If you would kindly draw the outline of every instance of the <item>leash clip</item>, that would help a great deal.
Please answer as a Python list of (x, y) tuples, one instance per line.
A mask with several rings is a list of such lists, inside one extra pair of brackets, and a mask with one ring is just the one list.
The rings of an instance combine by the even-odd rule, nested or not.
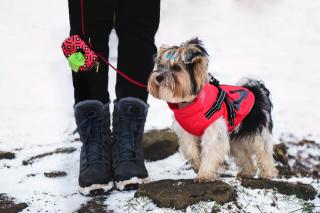
[(97, 61), (95, 65), (96, 69), (96, 72), (99, 72), (99, 69), (100, 63)]

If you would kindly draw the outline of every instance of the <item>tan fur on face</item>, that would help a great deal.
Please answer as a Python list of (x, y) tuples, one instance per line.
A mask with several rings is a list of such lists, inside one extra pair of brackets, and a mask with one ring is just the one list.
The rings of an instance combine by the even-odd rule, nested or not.
[(208, 58), (203, 56), (197, 56), (191, 59), (193, 60), (189, 61), (188, 61), (186, 57), (189, 51), (190, 52), (201, 52), (201, 51), (196, 45), (186, 43), (188, 44), (184, 44), (181, 48), (182, 56), (182, 60), (187, 64), (193, 64), (194, 69), (194, 75), (196, 82), (196, 88), (197, 92), (201, 90), (206, 81), (208, 65)]
[(200, 58), (196, 63), (194, 67), (195, 77), (196, 83), (196, 87), (197, 91), (200, 91), (204, 85), (206, 81), (207, 74), (207, 70), (208, 64), (206, 63), (208, 63), (206, 59)]
[(173, 98), (174, 98), (177, 100), (181, 99), (182, 100), (189, 100), (193, 98), (193, 96), (191, 88), (192, 88), (191, 84), (191, 80), (189, 75), (187, 71), (183, 69), (182, 70), (174, 74), (177, 80), (175, 83), (176, 87), (173, 94)]
[[(194, 99), (194, 97), (191, 90), (190, 78), (189, 74), (182, 70), (178, 73), (167, 72), (161, 74), (165, 77), (164, 78), (163, 82), (164, 86), (159, 86), (156, 82), (155, 78), (159, 73), (155, 72), (151, 73), (148, 83), (148, 90), (150, 94), (157, 98), (173, 103), (179, 103), (185, 101), (190, 101)], [(175, 80), (178, 79), (180, 80)]]
[[(173, 46), (169, 47), (164, 45), (160, 47), (156, 61), (155, 69), (150, 75), (148, 83), (148, 90), (154, 97), (173, 103), (189, 102), (193, 100), (198, 92), (200, 91), (205, 83), (207, 74), (208, 62), (207, 55), (201, 54), (201, 50), (194, 44), (188, 44), (188, 42), (178, 46)], [(156, 80), (157, 75), (161, 75), (164, 77), (164, 81), (160, 85)], [(191, 59), (189, 58), (191, 53), (200, 53)], [(188, 69), (192, 64), (193, 69), (191, 74)], [(193, 82), (191, 78), (192, 74), (195, 77)], [(192, 89), (194, 84), (195, 91)]]
[(156, 83), (155, 77), (156, 77), (155, 73), (154, 72), (152, 73), (151, 74), (148, 81), (147, 89), (150, 94), (156, 98), (160, 98), (159, 95), (159, 88)]

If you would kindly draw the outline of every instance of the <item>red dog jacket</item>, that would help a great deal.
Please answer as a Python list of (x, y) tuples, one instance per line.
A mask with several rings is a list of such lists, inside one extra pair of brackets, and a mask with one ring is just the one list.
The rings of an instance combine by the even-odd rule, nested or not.
[(177, 104), (169, 103), (168, 104), (171, 110), (172, 110), (177, 121), (181, 126), (183, 128), (190, 133), (197, 136), (202, 136), (206, 128), (209, 126), (219, 118), (223, 116), (228, 127), (228, 131), (232, 132), (237, 125), (248, 115), (254, 105), (255, 99), (254, 94), (246, 88), (238, 86), (232, 86), (226, 85), (216, 86), (208, 83), (203, 88), (192, 103), (184, 108), (179, 109)]

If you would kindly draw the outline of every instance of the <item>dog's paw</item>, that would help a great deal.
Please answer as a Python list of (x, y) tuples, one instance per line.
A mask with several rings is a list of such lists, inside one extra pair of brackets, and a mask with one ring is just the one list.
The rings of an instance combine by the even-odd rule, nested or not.
[(194, 180), (195, 183), (200, 183), (213, 182), (217, 180), (218, 180), (218, 175), (216, 174), (212, 174), (214, 175), (206, 176), (198, 175)]
[(259, 176), (262, 178), (271, 179), (277, 177), (278, 173), (278, 170), (275, 168), (274, 168), (267, 170), (263, 170), (261, 171)]
[(199, 172), (200, 164), (200, 160), (196, 159), (195, 160), (191, 160), (191, 165), (195, 173), (198, 173)]
[(258, 170), (248, 170), (244, 171), (244, 170), (242, 171), (237, 174), (237, 178), (251, 178), (255, 176), (257, 171)]

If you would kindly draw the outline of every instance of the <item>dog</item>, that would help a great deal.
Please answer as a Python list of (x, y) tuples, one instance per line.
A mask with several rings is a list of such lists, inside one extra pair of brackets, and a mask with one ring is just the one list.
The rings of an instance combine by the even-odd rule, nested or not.
[(179, 138), (180, 152), (190, 162), (193, 169), (197, 174), (195, 182), (211, 182), (219, 179), (219, 172), (223, 169), (225, 157), (230, 154), (234, 157), (238, 170), (237, 177), (254, 177), (259, 169), (259, 178), (273, 178), (278, 174), (273, 161), (273, 152), (272, 133), (273, 123), (271, 115), (272, 105), (269, 91), (260, 80), (244, 79), (235, 86), (219, 85), (218, 81), (208, 74), (208, 68), (209, 56), (201, 40), (194, 38), (178, 46), (161, 45), (155, 60), (155, 66), (149, 77), (147, 86), (150, 94), (156, 98), (167, 102), (175, 117), (172, 128)]

